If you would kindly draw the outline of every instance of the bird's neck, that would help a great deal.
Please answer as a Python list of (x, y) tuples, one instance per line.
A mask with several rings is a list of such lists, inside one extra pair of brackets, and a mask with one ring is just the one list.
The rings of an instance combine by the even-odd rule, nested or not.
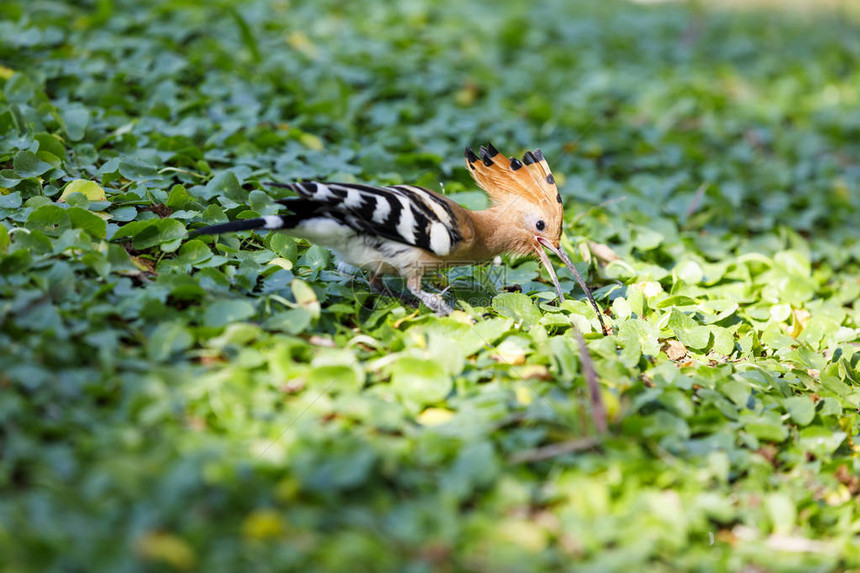
[(520, 252), (517, 229), (510, 221), (510, 214), (502, 204), (485, 210), (470, 212), (475, 231), (475, 237), (470, 252), (471, 259), (480, 260), (485, 260), (506, 252)]

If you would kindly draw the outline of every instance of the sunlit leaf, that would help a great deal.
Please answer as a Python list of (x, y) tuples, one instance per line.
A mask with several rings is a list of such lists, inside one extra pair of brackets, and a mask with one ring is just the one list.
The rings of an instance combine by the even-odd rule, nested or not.
[(91, 201), (102, 201), (106, 200), (106, 195), (104, 189), (99, 185), (93, 181), (77, 179), (70, 182), (66, 187), (57, 202), (64, 202), (69, 195), (73, 193), (81, 193)]
[(704, 349), (708, 344), (711, 336), (711, 332), (707, 327), (699, 325), (687, 315), (673, 308), (669, 320), (669, 326), (678, 338), (685, 346), (696, 349)]
[(414, 407), (432, 404), (442, 401), (448, 394), (452, 387), (451, 379), (436, 362), (410, 357), (404, 357), (397, 360), (391, 367), (391, 382), (393, 390), (407, 405)]

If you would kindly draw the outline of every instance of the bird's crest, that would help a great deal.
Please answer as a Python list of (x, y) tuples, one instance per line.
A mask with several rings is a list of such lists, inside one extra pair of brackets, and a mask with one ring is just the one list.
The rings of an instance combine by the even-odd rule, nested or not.
[(524, 197), (537, 204), (549, 208), (553, 205), (558, 205), (559, 210), (562, 202), (552, 173), (540, 149), (526, 152), (521, 159), (505, 157), (489, 142), (486, 147), (481, 146), (477, 155), (470, 148), (466, 148), (465, 155), (470, 173), (479, 186), (486, 191), (494, 203), (501, 203), (515, 196)]

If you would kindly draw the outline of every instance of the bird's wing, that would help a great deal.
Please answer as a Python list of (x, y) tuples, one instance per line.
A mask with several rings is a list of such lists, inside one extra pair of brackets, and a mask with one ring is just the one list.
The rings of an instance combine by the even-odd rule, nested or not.
[(275, 182), (274, 186), (287, 188), (297, 193), (300, 197), (280, 201), (294, 213), (283, 218), (284, 228), (292, 228), (302, 220), (322, 216), (334, 219), (362, 234), (384, 238), (420, 248), (442, 257), (446, 256), (466, 238), (471, 238), (472, 229), (470, 220), (465, 210), (453, 201), (426, 188), (408, 185), (380, 186), (346, 183), (300, 182), (285, 184)]

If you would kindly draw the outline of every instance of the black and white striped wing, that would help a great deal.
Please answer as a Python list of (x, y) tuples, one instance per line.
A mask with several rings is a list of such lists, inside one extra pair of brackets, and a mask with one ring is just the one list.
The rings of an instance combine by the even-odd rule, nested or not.
[(380, 237), (420, 248), (441, 256), (447, 256), (463, 238), (460, 227), (463, 217), (458, 217), (455, 209), (463, 209), (452, 202), (428, 189), (411, 185), (377, 186), (348, 183), (301, 182), (288, 184), (273, 184), (279, 187), (289, 188), (298, 194), (299, 198), (280, 201), (296, 214), (284, 220), (294, 218), (292, 224), (296, 224), (295, 218), (326, 217), (333, 219), (364, 235)]

